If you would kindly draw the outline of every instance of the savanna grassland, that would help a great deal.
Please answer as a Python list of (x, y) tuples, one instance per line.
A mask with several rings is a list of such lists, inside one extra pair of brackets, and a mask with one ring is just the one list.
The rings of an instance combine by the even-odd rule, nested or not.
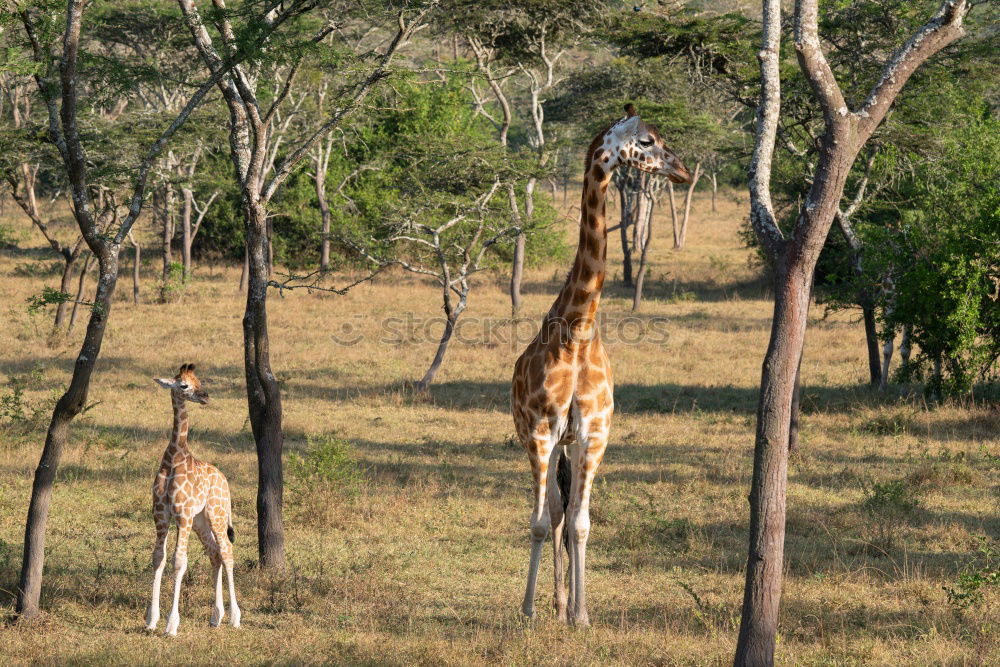
[[(145, 266), (144, 303), (133, 306), (125, 270), (85, 414), (76, 421), (58, 476), (49, 523), (41, 622), (0, 626), (0, 663), (95, 663), (610, 664), (725, 664), (733, 657), (742, 595), (757, 383), (770, 328), (770, 301), (737, 235), (746, 207), (724, 196), (715, 215), (699, 196), (685, 250), (670, 251), (669, 220), (659, 211), (643, 312), (628, 321), (631, 295), (620, 286), (620, 251), (613, 237), (608, 291), (603, 301), (617, 386), (613, 437), (594, 490), (588, 563), (589, 631), (561, 627), (551, 611), (551, 551), (547, 545), (539, 582), (539, 620), (527, 629), (518, 616), (528, 557), (529, 474), (526, 457), (515, 442), (508, 404), (510, 371), (524, 341), (511, 343), (504, 275), (481, 274), (463, 328), (428, 395), (414, 397), (405, 385), (426, 370), (436, 345), (440, 300), (436, 288), (400, 274), (387, 274), (342, 296), (296, 292), (270, 299), (272, 362), (283, 389), (287, 452), (326, 451), (326, 475), (302, 473), (308, 464), (288, 466), (285, 511), (289, 570), (279, 578), (255, 572), (255, 460), (245, 408), (238, 269), (202, 265), (177, 301), (153, 304), (156, 264)], [(1000, 664), (1000, 597), (994, 588), (965, 610), (949, 602), (945, 589), (976, 556), (980, 536), (999, 537), (1000, 419), (995, 406), (971, 404), (928, 406), (919, 391), (876, 394), (865, 388), (864, 334), (853, 313), (825, 315), (821, 304), (813, 307), (804, 360), (802, 443), (790, 466), (786, 572), (777, 655), (781, 664)], [(151, 380), (196, 362), (213, 403), (191, 408), (192, 450), (224, 470), (233, 488), (242, 629), (210, 629), (210, 567), (200, 545), (193, 547), (176, 640), (142, 630), (151, 579), (150, 483), (171, 428), (170, 397)], [(53, 397), (67, 383), (83, 326), (52, 348), (46, 346), (50, 313), (28, 314), (25, 300), (58, 277), (36, 275), (52, 258), (39, 239), (8, 205), (6, 221), (22, 233), (19, 248), (0, 252), (4, 315), (0, 323), (0, 394), (13, 400), (12, 378), (21, 384), (24, 417), (0, 431), (0, 609), (11, 613), (31, 482)], [(562, 264), (531, 268), (525, 282), (525, 317), (536, 322), (547, 309), (567, 268)], [(171, 597), (168, 566), (162, 604)]]

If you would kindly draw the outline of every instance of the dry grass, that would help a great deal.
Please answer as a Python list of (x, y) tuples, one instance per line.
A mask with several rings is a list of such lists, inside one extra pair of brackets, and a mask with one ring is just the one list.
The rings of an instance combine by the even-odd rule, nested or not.
[[(588, 568), (592, 630), (576, 631), (559, 626), (550, 613), (551, 563), (546, 557), (540, 577), (540, 621), (526, 630), (517, 615), (528, 556), (528, 472), (525, 456), (512, 441), (507, 388), (518, 345), (498, 339), (454, 343), (429, 398), (413, 398), (402, 388), (429, 364), (435, 343), (416, 334), (380, 344), (386, 317), (434, 318), (440, 311), (435, 290), (396, 274), (340, 297), (298, 293), (271, 300), (272, 360), (283, 387), (287, 447), (299, 452), (309, 436), (333, 434), (350, 442), (363, 479), (353, 494), (314, 486), (318, 498), (286, 497), (289, 574), (278, 580), (253, 571), (255, 458), (242, 393), (241, 312), (236, 270), (202, 268), (180, 303), (130, 305), (124, 277), (89, 400), (96, 405), (77, 421), (60, 470), (49, 523), (43, 619), (39, 624), (0, 626), (1, 662), (152, 663), (285, 662), (387, 664), (719, 664), (731, 660), (741, 603), (756, 384), (769, 330), (770, 305), (735, 235), (745, 209), (727, 200), (714, 215), (699, 198), (685, 251), (669, 250), (669, 223), (658, 215), (655, 258), (642, 318), (663, 318), (667, 341), (611, 345), (618, 409), (611, 443), (595, 489)], [(860, 386), (866, 375), (862, 329), (848, 313), (826, 318), (815, 308), (803, 366), (805, 412), (801, 453), (791, 464), (786, 573), (778, 652), (782, 664), (997, 664), (1000, 639), (997, 593), (964, 612), (951, 608), (942, 589), (972, 555), (978, 535), (998, 536), (999, 420), (994, 408), (959, 405), (929, 409), (917, 398), (877, 397)], [(243, 629), (208, 629), (210, 598), (207, 558), (195, 546), (178, 639), (168, 640), (142, 632), (152, 540), (149, 483), (170, 429), (170, 401), (150, 380), (194, 360), (211, 380), (212, 406), (192, 409), (193, 450), (226, 472), (233, 487)], [(81, 331), (52, 350), (44, 347), (49, 315), (28, 316), (24, 299), (40, 290), (42, 279), (15, 275), (16, 267), (46, 256), (36, 238), (18, 221), (32, 250), (3, 252), (0, 263), (5, 286), (0, 354), (1, 379), (25, 376), (27, 404), (44, 407), (67, 381)], [(0, 438), (0, 606), (10, 611), (20, 557), (23, 521), (43, 432), (5, 429)], [(864, 542), (875, 519), (862, 510), (863, 482), (906, 479), (919, 498), (919, 507), (895, 528), (896, 540), (884, 553)], [(566, 268), (548, 266), (527, 274), (525, 315), (536, 320), (548, 307)], [(472, 299), (468, 320), (506, 317), (509, 305), (498, 276), (484, 276)], [(602, 312), (627, 316), (629, 295), (610, 281)], [(365, 337), (355, 346), (337, 345), (331, 336), (347, 322)]]

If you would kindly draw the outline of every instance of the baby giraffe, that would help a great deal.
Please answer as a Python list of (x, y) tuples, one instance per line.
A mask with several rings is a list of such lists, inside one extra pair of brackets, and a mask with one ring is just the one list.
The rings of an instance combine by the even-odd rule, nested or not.
[(174, 419), (172, 435), (153, 484), (153, 512), (156, 529), (156, 540), (152, 560), (154, 571), (152, 595), (146, 619), (148, 630), (155, 630), (159, 619), (159, 592), (166, 560), (165, 553), (166, 541), (171, 519), (177, 519), (178, 531), (174, 562), (175, 576), (173, 603), (166, 627), (166, 635), (175, 636), (180, 622), (178, 606), (182, 579), (186, 570), (189, 533), (193, 527), (203, 544), (211, 562), (216, 591), (210, 625), (217, 628), (224, 616), (221, 566), (225, 565), (229, 588), (230, 618), (233, 627), (239, 627), (241, 613), (236, 600), (233, 576), (233, 533), (230, 489), (226, 478), (217, 468), (194, 457), (188, 448), (188, 420), (185, 405), (187, 401), (208, 404), (208, 396), (194, 372), (195, 365), (183, 364), (173, 379), (155, 378), (156, 382), (171, 392)]

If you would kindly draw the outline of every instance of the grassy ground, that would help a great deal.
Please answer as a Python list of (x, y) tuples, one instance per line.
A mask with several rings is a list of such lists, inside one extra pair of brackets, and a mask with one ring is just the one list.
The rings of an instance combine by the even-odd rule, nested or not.
[[(127, 275), (122, 281), (90, 397), (93, 407), (75, 423), (59, 474), (49, 523), (42, 621), (0, 626), (1, 662), (118, 663), (324, 662), (372, 664), (723, 664), (732, 658), (741, 602), (756, 387), (770, 324), (770, 305), (736, 236), (745, 207), (726, 199), (714, 215), (699, 197), (686, 249), (670, 251), (669, 224), (658, 215), (654, 260), (642, 315), (628, 321), (630, 300), (614, 268), (602, 308), (618, 341), (609, 346), (617, 380), (616, 413), (611, 443), (594, 492), (587, 576), (592, 630), (577, 631), (560, 626), (551, 613), (551, 561), (547, 554), (540, 577), (539, 621), (526, 630), (517, 616), (528, 558), (528, 472), (526, 456), (513, 441), (508, 399), (510, 371), (523, 343), (511, 340), (502, 276), (484, 276), (472, 297), (464, 338), (454, 343), (429, 397), (414, 398), (402, 387), (425, 371), (436, 342), (437, 293), (426, 285), (393, 274), (342, 297), (295, 293), (271, 302), (272, 361), (283, 387), (287, 449), (301, 454), (328, 435), (351, 443), (348, 470), (331, 455), (342, 481), (318, 486), (291, 475), (285, 503), (289, 572), (279, 579), (255, 572), (255, 461), (242, 390), (241, 313), (237, 271), (202, 267), (178, 303), (131, 305)], [(975, 555), (978, 535), (999, 536), (1000, 421), (994, 408), (965, 405), (929, 408), (918, 398), (878, 397), (861, 386), (866, 377), (862, 328), (849, 313), (827, 317), (814, 308), (803, 366), (803, 444), (790, 469), (787, 564), (777, 657), (784, 664), (1000, 664), (1000, 600), (995, 591), (965, 611), (950, 605), (944, 590)], [(243, 629), (208, 629), (211, 591), (206, 556), (193, 545), (179, 637), (171, 641), (141, 630), (151, 577), (150, 482), (170, 430), (170, 398), (151, 381), (190, 360), (198, 364), (214, 403), (192, 409), (192, 450), (225, 471), (233, 488)], [(24, 276), (47, 257), (37, 236), (11, 216), (26, 249), (0, 254), (4, 317), (0, 323), (0, 379), (21, 378), (28, 415), (38, 407), (42, 414), (0, 432), (0, 608), (11, 611), (32, 474), (52, 398), (68, 380), (82, 325), (63, 343), (47, 349), (48, 315), (27, 315), (24, 299), (57, 279)], [(525, 315), (536, 321), (548, 307), (566, 267), (547, 266), (527, 273)], [(361, 333), (357, 345), (334, 342)]]

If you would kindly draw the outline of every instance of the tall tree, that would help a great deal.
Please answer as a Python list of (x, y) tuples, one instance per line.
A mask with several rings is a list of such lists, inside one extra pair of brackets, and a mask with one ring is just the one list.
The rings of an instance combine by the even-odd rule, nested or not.
[(926, 59), (963, 35), (963, 21), (971, 5), (963, 0), (944, 0), (936, 14), (886, 59), (881, 75), (857, 110), (851, 110), (828, 62), (818, 32), (818, 0), (796, 0), (794, 18), (794, 42), (798, 63), (823, 113), (824, 130), (812, 183), (798, 214), (791, 235), (786, 237), (778, 226), (771, 195), (771, 168), (781, 109), (780, 53), (781, 39), (781, 0), (762, 0), (763, 34), (759, 53), (761, 85), (754, 150), (750, 166), (751, 224), (761, 243), (774, 262), (774, 310), (771, 335), (762, 370), (751, 487), (749, 549), (740, 629), (735, 658), (735, 665), (773, 665), (783, 566), (789, 432), (796, 374), (800, 362), (807, 319), (810, 287), (816, 263), (840, 204), (845, 184), (856, 156), (882, 120), (910, 76)]
[[(217, 37), (213, 38), (193, 0), (177, 0), (202, 61), (215, 78), (229, 112), (230, 154), (240, 191), (247, 239), (247, 298), (243, 323), (245, 375), (250, 422), (256, 445), (258, 464), (257, 516), (259, 561), (264, 568), (282, 569), (285, 563), (284, 535), (282, 517), (283, 478), (282, 465), (283, 436), (280, 388), (270, 365), (267, 296), (270, 275), (268, 207), (279, 188), (324, 137), (357, 110), (374, 87), (387, 76), (398, 49), (421, 27), (428, 5), (413, 11), (407, 6), (396, 15), (397, 30), (360, 78), (344, 82), (329, 114), (289, 143), (280, 157), (274, 134), (281, 123), (282, 108), (294, 87), (302, 61), (338, 27), (332, 18), (311, 34), (304, 35), (301, 17), (316, 5), (306, 0), (242, 7), (237, 11), (228, 10), (223, 0), (214, 0), (210, 16)], [(259, 34), (262, 28), (270, 34), (288, 22), (277, 62), (268, 62), (269, 52), (259, 48), (247, 65), (233, 64), (231, 74), (223, 72), (242, 42)], [(266, 65), (276, 86), (268, 101), (261, 93), (260, 76)], [(349, 16), (353, 2), (329, 8), (332, 15)]]

